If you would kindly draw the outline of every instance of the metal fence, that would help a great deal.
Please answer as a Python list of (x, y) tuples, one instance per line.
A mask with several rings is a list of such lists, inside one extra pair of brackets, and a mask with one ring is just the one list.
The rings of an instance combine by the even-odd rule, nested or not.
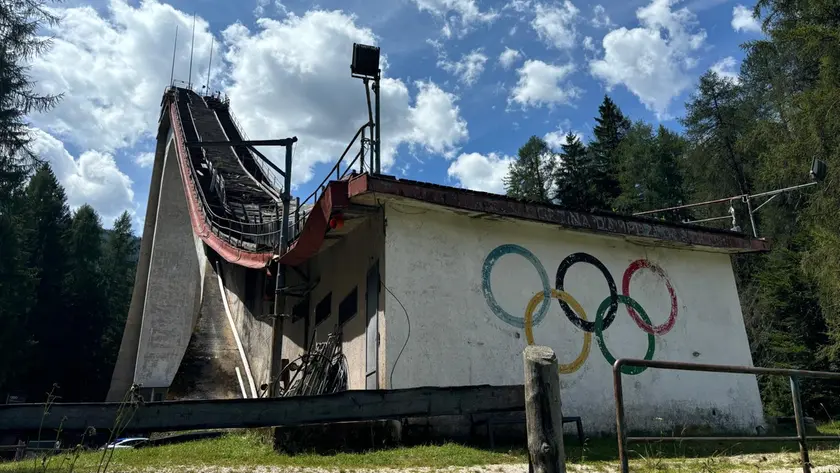
[[(629, 472), (627, 449), (628, 443), (691, 441), (795, 441), (799, 443), (803, 473), (810, 473), (811, 469), (807, 441), (839, 441), (840, 436), (806, 436), (800, 393), (799, 378), (812, 378), (840, 380), (840, 373), (815, 371), (739, 366), (636, 359), (617, 359), (613, 365), (614, 391), (616, 406), (616, 423), (620, 464), (622, 473)], [(622, 379), (622, 367), (640, 367), (670, 370), (762, 375), (775, 375), (788, 377), (790, 382), (797, 434), (796, 436), (748, 436), (726, 437), (721, 436), (693, 437), (672, 436), (668, 437), (648, 436), (628, 436), (625, 418)]]

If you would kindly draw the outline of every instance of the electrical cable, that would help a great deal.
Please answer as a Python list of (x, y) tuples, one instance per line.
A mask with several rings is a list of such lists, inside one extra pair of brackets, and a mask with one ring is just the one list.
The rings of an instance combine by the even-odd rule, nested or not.
[(386, 290), (389, 293), (394, 297), (405, 313), (407, 325), (407, 333), (405, 341), (402, 347), (394, 361), (389, 377), (389, 389), (393, 389), (393, 376), (396, 365), (404, 351), (410, 338), (411, 333), (411, 329), (410, 318), (408, 313), (405, 307), (400, 300), (385, 284), (380, 277), (379, 279), (380, 283)]

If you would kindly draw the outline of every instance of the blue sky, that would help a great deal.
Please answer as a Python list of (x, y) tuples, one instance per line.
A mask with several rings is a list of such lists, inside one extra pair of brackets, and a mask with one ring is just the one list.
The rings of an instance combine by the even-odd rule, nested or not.
[(51, 52), (33, 63), (32, 72), (42, 91), (66, 93), (63, 102), (49, 113), (31, 116), (36, 150), (52, 162), (74, 208), (87, 201), (99, 211), (106, 226), (123, 210), (131, 211), (138, 225), (145, 212), (160, 99), (170, 75), (175, 29), (178, 24), (176, 79), (188, 79), (191, 15), (197, 16), (193, 82), (204, 84), (207, 78), (210, 44), (214, 43), (210, 87), (228, 93), (236, 116), (252, 140), (298, 135), (294, 173), (294, 194), (305, 195), (318, 183), (366, 116), (362, 83), (348, 76), (352, 42), (375, 43), (382, 48), (386, 79), (383, 83), (383, 157), (388, 173), (402, 177), (501, 193), (501, 176), (519, 147), (532, 135), (544, 137), (556, 147), (569, 130), (589, 139), (599, 103), (608, 92), (628, 116), (680, 129), (677, 120), (700, 75), (710, 68), (732, 76), (742, 60), (741, 43), (761, 37), (759, 26), (750, 16), (752, 4), (729, 0), (581, 0), (546, 1), (410, 0), (240, 1), (199, 0), (145, 1), (110, 0), (90, 3), (71, 1), (55, 8), (65, 20), (50, 32), (56, 39)]

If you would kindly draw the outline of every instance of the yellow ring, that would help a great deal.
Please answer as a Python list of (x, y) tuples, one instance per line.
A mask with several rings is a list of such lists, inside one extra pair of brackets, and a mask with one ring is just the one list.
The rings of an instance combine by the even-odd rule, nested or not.
[[(558, 372), (562, 374), (568, 374), (577, 371), (583, 364), (588, 357), (590, 351), (592, 335), (590, 332), (584, 332), (584, 340), (583, 347), (577, 358), (570, 363), (558, 365)], [(542, 302), (544, 298), (544, 292), (540, 291), (535, 294), (529, 302), (525, 312), (524, 321), (524, 326), (526, 338), (529, 346), (534, 344), (532, 321), (532, 315), (538, 304)], [(577, 301), (570, 294), (552, 288), (551, 293), (551, 297), (566, 302), (572, 309), (583, 321), (587, 321), (586, 313)]]

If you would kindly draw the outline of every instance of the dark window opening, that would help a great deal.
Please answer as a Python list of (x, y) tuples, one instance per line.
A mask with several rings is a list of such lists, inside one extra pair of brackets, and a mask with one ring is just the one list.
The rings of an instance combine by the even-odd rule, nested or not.
[(315, 309), (315, 326), (317, 326), (328, 318), (330, 314), (331, 310), (331, 291), (318, 303)]
[(307, 295), (299, 302), (293, 306), (292, 311), (292, 316), (291, 321), (295, 322), (306, 317), (308, 313), (310, 300), (309, 296)]
[(338, 310), (339, 326), (343, 326), (348, 321), (357, 314), (358, 300), (358, 294), (357, 287), (354, 287), (350, 293), (340, 302)]

